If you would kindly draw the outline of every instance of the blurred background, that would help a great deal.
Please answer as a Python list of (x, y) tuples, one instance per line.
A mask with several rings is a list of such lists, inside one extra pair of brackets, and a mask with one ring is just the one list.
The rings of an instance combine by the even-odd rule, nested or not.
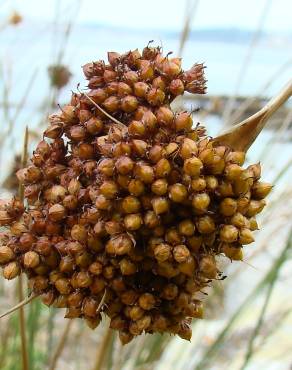
[[(200, 108), (194, 119), (205, 125), (210, 135), (214, 136), (224, 128), (238, 122), (256, 112), (292, 78), (292, 4), (290, 0), (201, 0), (119, 1), (73, 0), (27, 1), (0, 0), (0, 184), (1, 198), (17, 192), (17, 183), (13, 173), (19, 168), (25, 128), (29, 128), (29, 147), (30, 153), (42, 135), (48, 115), (70, 99), (71, 91), (76, 89), (78, 83), (85, 87), (81, 66), (87, 62), (106, 58), (107, 51), (123, 52), (137, 48), (142, 49), (151, 39), (166, 52), (171, 51), (183, 58), (183, 68), (188, 69), (196, 62), (204, 62), (207, 67), (208, 95), (197, 97), (186, 96), (173, 102), (175, 108)], [(193, 337), (190, 343), (168, 335), (141, 336), (123, 349), (105, 322), (93, 332), (77, 320), (64, 320), (62, 310), (49, 309), (36, 300), (25, 308), (29, 359), (29, 370), (47, 369), (54, 370), (100, 369), (181, 370), (225, 369), (232, 370), (285, 370), (292, 369), (292, 209), (292, 105), (290, 99), (273, 117), (248, 154), (247, 163), (261, 162), (263, 169), (263, 179), (274, 184), (274, 189), (268, 200), (268, 205), (259, 220), (261, 230), (257, 232), (256, 242), (246, 247), (243, 263), (222, 261), (224, 271), (229, 278), (215, 283), (205, 300), (205, 319), (193, 321)], [(11, 370), (21, 369), (18, 314), (16, 313), (0, 322), (0, 369)], [(0, 314), (16, 303), (14, 283), (0, 280)]]

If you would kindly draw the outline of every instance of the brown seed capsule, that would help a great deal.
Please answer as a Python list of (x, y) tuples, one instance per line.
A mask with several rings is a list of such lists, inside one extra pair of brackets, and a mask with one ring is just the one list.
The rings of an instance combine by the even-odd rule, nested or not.
[(104, 100), (103, 103), (102, 103), (106, 111), (112, 113), (118, 110), (120, 105), (120, 103), (119, 98), (113, 95)]
[(56, 222), (61, 220), (65, 217), (66, 213), (66, 210), (63, 205), (59, 204), (54, 204), (49, 210), (49, 217), (52, 221)]
[(72, 239), (73, 239), (80, 242), (84, 242), (86, 240), (87, 236), (87, 231), (84, 225), (77, 224), (73, 226), (71, 230), (71, 235)]
[(142, 163), (138, 163), (135, 167), (135, 172), (136, 178), (140, 179), (143, 182), (147, 184), (149, 184), (153, 182), (154, 180), (154, 171), (152, 167), (148, 165)]
[(109, 199), (113, 199), (117, 196), (118, 192), (118, 188), (115, 182), (113, 181), (107, 180), (109, 181), (104, 181), (101, 185), (99, 189), (101, 194), (106, 198)]
[(220, 233), (220, 240), (227, 243), (231, 243), (236, 241), (239, 233), (237, 228), (235, 226), (231, 225), (225, 225), (221, 228)]
[(255, 241), (254, 240), (251, 230), (247, 228), (243, 228), (240, 230), (239, 237), (239, 243), (244, 245), (249, 244)]
[(137, 266), (131, 261), (129, 259), (123, 258), (119, 263), (119, 265), (122, 275), (130, 275), (135, 274), (137, 270)]
[(249, 221), (249, 227), (251, 231), (259, 230), (258, 224), (255, 218), (250, 218)]
[(247, 217), (252, 217), (261, 212), (264, 207), (265, 207), (266, 203), (264, 200), (258, 200), (260, 201), (255, 200), (251, 200), (248, 206), (246, 214)]
[(175, 96), (182, 95), (184, 92), (184, 86), (183, 82), (179, 79), (175, 79), (173, 80), (172, 80), (169, 86), (169, 89), (171, 93)]
[(165, 286), (161, 294), (162, 298), (172, 301), (173, 300), (177, 297), (179, 290), (178, 292), (178, 287), (174, 284), (170, 283), (166, 285)]
[(139, 199), (133, 196), (126, 196), (122, 201), (122, 208), (125, 213), (137, 213), (140, 209), (141, 205)]
[(246, 227), (249, 223), (247, 218), (240, 213), (238, 212), (234, 214), (230, 220), (231, 224), (237, 227), (238, 228)]
[(56, 289), (62, 294), (66, 294), (66, 295), (70, 293), (72, 289), (72, 285), (71, 287), (69, 279), (63, 278), (59, 278), (61, 279), (56, 280), (55, 285)]
[(139, 214), (128, 214), (130, 215), (126, 215), (124, 219), (124, 224), (127, 230), (136, 230), (140, 228), (142, 224), (143, 221), (141, 215)]
[(200, 261), (199, 266), (201, 272), (203, 276), (209, 279), (215, 279), (217, 275), (218, 270), (217, 269), (216, 262), (214, 256), (209, 255), (205, 255)]
[(227, 164), (225, 168), (225, 175), (226, 179), (230, 181), (234, 181), (240, 178), (241, 175), (243, 170), (239, 165), (230, 163), (232, 164)]
[(125, 72), (123, 76), (125, 81), (126, 82), (131, 85), (138, 81), (139, 78), (137, 72), (133, 71), (129, 71)]
[(213, 232), (214, 230), (215, 232), (215, 224), (213, 220), (210, 216), (204, 216), (199, 218), (196, 225), (198, 230), (201, 234), (208, 234)]
[(98, 165), (98, 171), (99, 171), (103, 174), (110, 177), (112, 176), (114, 172), (115, 164), (113, 159), (108, 158), (100, 161)]
[(153, 251), (154, 253), (155, 258), (160, 262), (163, 262), (171, 258), (171, 246), (165, 243), (162, 243), (155, 246)]
[(155, 307), (156, 301), (155, 296), (149, 293), (143, 293), (139, 298), (139, 306), (143, 309), (147, 311), (150, 310)]
[(146, 131), (145, 125), (144, 125), (142, 121), (134, 120), (129, 124), (128, 129), (129, 134), (134, 136), (138, 136), (140, 137), (145, 135)]
[(151, 188), (152, 192), (157, 195), (162, 195), (166, 194), (166, 193), (168, 189), (168, 183), (166, 179), (158, 179), (152, 183)]
[(121, 108), (122, 110), (127, 113), (130, 113), (136, 110), (138, 105), (138, 102), (136, 97), (135, 96), (127, 95), (121, 99), (121, 104), (120, 102)]
[(183, 184), (177, 183), (169, 187), (169, 196), (172, 201), (180, 203), (184, 201), (187, 197), (188, 193), (186, 188)]
[(128, 187), (129, 193), (135, 196), (139, 196), (144, 193), (145, 189), (145, 185), (144, 184), (141, 180), (137, 179), (133, 179), (128, 183)]
[(157, 178), (164, 177), (165, 177), (169, 174), (171, 170), (171, 166), (168, 160), (164, 158), (162, 158), (162, 159), (158, 161), (155, 167), (155, 174)]
[(190, 253), (188, 249), (185, 245), (178, 245), (174, 247), (173, 252), (174, 259), (179, 263), (185, 262), (190, 255)]
[(199, 194), (195, 194), (192, 199), (192, 205), (196, 211), (203, 212), (205, 212), (207, 209), (211, 201), (211, 200), (208, 194), (206, 193), (197, 193)]
[(161, 76), (157, 76), (159, 77), (154, 78), (152, 82), (152, 86), (155, 88), (159, 88), (160, 90), (164, 91), (166, 87), (166, 84), (164, 80)]
[(132, 89), (127, 83), (123, 82), (119, 82), (118, 85), (118, 95), (121, 96), (130, 95), (132, 93)]
[(261, 182), (257, 182), (253, 185), (252, 190), (252, 194), (255, 199), (262, 199), (266, 197), (270, 192), (272, 189), (272, 185), (268, 184), (270, 183)]
[(187, 112), (182, 112), (178, 114), (175, 119), (175, 125), (176, 131), (179, 131), (184, 130), (188, 131), (192, 128), (193, 122), (191, 115)]
[(231, 198), (226, 198), (222, 200), (219, 207), (220, 211), (221, 214), (225, 216), (230, 216), (234, 215), (237, 209), (237, 201)]
[(149, 152), (149, 158), (151, 162), (156, 163), (165, 156), (165, 152), (164, 148), (160, 145), (157, 144), (157, 145), (152, 146)]
[(119, 331), (119, 338), (122, 344), (123, 345), (127, 344), (132, 340), (134, 336), (131, 333), (123, 331)]
[(185, 159), (183, 169), (186, 174), (192, 177), (196, 177), (200, 175), (200, 172), (203, 167), (203, 165), (200, 159), (195, 157)]
[(197, 192), (205, 190), (206, 186), (206, 182), (204, 178), (200, 177), (201, 178), (192, 179), (191, 184), (192, 190)]
[(107, 242), (106, 247), (106, 252), (110, 254), (114, 254), (121, 255), (128, 254), (131, 250), (133, 246), (133, 242), (127, 234), (123, 234), (113, 237)]
[(134, 83), (134, 93), (137, 97), (144, 98), (145, 98), (149, 89), (149, 87), (147, 83), (143, 82), (138, 82)]
[(9, 262), (15, 258), (15, 256), (11, 248), (10, 248), (6, 246), (0, 246), (0, 264), (5, 264)]
[(192, 236), (194, 234), (195, 230), (195, 226), (193, 222), (191, 220), (187, 219), (182, 221), (181, 221), (178, 226), (179, 233), (185, 236)]
[(165, 240), (169, 243), (174, 245), (182, 243), (182, 236), (181, 236), (176, 228), (170, 228), (172, 229), (168, 229), (165, 236)]
[(13, 262), (9, 262), (3, 269), (3, 277), (8, 280), (14, 279), (14, 278), (20, 274), (21, 270), (19, 264), (15, 261), (11, 261)]
[(91, 135), (96, 135), (102, 132), (103, 127), (103, 123), (101, 119), (96, 117), (92, 117), (87, 121), (86, 120), (85, 125), (87, 132)]
[(169, 203), (167, 199), (163, 197), (154, 197), (152, 200), (152, 205), (154, 212), (158, 215), (168, 212), (169, 208)]
[(95, 205), (97, 209), (102, 210), (109, 210), (111, 208), (112, 204), (111, 200), (107, 199), (104, 195), (100, 194), (101, 195), (98, 195), (95, 201)]
[(238, 261), (243, 259), (243, 257), (242, 248), (238, 247), (234, 247), (233, 245), (228, 243), (224, 243), (221, 247), (221, 250), (226, 256), (232, 260)]
[(32, 251), (29, 251), (25, 253), (23, 259), (23, 263), (25, 268), (34, 268), (38, 266), (40, 262), (40, 258), (38, 254), (36, 252)]
[(154, 211), (149, 210), (149, 211), (146, 212), (144, 216), (144, 223), (146, 227), (152, 229), (156, 227), (160, 224), (160, 221), (158, 217)]
[(161, 89), (157, 88), (152, 88), (147, 92), (147, 96), (146, 97), (149, 104), (153, 106), (158, 106), (162, 104), (163, 104), (165, 98), (165, 94)]
[(240, 166), (243, 165), (243, 164), (245, 160), (245, 153), (243, 152), (229, 152), (226, 157), (226, 162), (230, 162), (236, 164)]
[(129, 173), (133, 170), (134, 166), (134, 163), (131, 158), (130, 158), (126, 156), (122, 156), (116, 161), (115, 166), (117, 170), (120, 174), (125, 175)]
[(174, 117), (174, 115), (172, 111), (169, 107), (165, 106), (162, 106), (157, 110), (156, 115), (158, 123), (165, 126), (169, 126), (172, 124)]

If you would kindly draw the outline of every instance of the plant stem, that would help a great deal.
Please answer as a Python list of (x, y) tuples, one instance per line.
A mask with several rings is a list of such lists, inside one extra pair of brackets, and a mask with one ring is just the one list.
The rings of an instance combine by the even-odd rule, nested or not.
[(105, 334), (100, 345), (98, 350), (97, 353), (95, 364), (93, 368), (93, 370), (101, 370), (103, 367), (105, 360), (107, 356), (109, 345), (112, 339), (113, 335), (113, 332), (109, 327), (105, 329)]

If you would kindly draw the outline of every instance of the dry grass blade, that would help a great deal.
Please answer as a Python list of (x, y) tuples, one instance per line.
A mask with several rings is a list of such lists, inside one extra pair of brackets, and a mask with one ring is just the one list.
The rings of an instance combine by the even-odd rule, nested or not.
[(80, 91), (78, 87), (78, 91), (82, 94), (84, 94), (87, 99), (98, 109), (104, 114), (111, 120), (117, 124), (120, 126), (118, 127), (125, 128), (126, 126), (124, 124), (112, 116), (101, 107), (92, 99), (89, 97), (87, 93), (83, 92)]
[(19, 309), (23, 307), (29, 303), (37, 297), (37, 295), (31, 295), (31, 296), (24, 299), (16, 305), (11, 308), (7, 311), (0, 315), (0, 319), (11, 314)]
[(292, 81), (290, 81), (280, 92), (277, 96), (272, 99), (259, 111), (255, 114), (238, 124), (233, 127), (214, 139), (214, 142), (217, 143), (228, 145), (236, 150), (243, 151), (247, 151), (264, 127), (268, 120), (276, 110), (280, 108), (292, 95)]
[(180, 39), (179, 47), (178, 51), (178, 55), (181, 56), (183, 52), (184, 47), (189, 35), (190, 31), (190, 27), (191, 21), (198, 7), (199, 1), (200, 0), (195, 0), (195, 1), (192, 5), (194, 6), (191, 6), (190, 1), (187, 1), (186, 7), (186, 11), (185, 20)]

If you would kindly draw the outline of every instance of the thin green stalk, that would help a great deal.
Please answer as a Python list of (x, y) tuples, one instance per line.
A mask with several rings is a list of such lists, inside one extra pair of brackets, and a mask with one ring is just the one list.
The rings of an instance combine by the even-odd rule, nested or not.
[(281, 253), (263, 279), (262, 279), (239, 307), (229, 320), (228, 322), (218, 335), (215, 341), (206, 351), (199, 362), (194, 368), (194, 370), (201, 370), (205, 369), (210, 364), (210, 360), (215, 356), (217, 352), (221, 347), (223, 343), (230, 331), (233, 325), (242, 313), (248, 306), (258, 295), (262, 290), (273, 278), (277, 273), (285, 261), (287, 257), (287, 253), (291, 246), (292, 236), (292, 230), (290, 230), (288, 241), (286, 245), (283, 249)]

